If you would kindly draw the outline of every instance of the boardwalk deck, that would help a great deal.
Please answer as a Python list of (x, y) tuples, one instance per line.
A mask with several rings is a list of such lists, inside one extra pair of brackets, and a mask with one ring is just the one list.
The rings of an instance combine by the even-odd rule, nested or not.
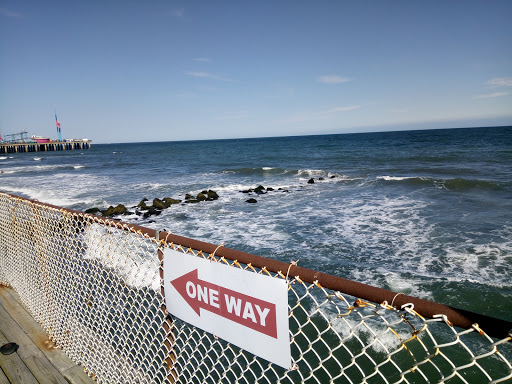
[(55, 348), (45, 332), (22, 306), (19, 297), (14, 290), (0, 285), (0, 346), (12, 341), (19, 345), (17, 352), (7, 355), (0, 354), (0, 384), (26, 384), (36, 383), (89, 384), (95, 382), (84, 371), (83, 367), (77, 365), (70, 360), (62, 350)]

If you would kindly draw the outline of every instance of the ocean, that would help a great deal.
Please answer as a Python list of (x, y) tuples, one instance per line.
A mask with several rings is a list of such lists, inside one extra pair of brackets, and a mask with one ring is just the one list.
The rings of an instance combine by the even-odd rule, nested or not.
[[(79, 210), (123, 204), (133, 213), (119, 218), (124, 221), (173, 233), (286, 262), (300, 260), (297, 265), (506, 320), (512, 319), (512, 127), (494, 127), (245, 139), (113, 144), (93, 144), (91, 150), (10, 154), (0, 155), (0, 190), (60, 206)], [(203, 190), (214, 190), (219, 196), (218, 200), (176, 204), (156, 215), (145, 217), (137, 215), (135, 206), (142, 200), (168, 197), (184, 201), (186, 193), (195, 196)], [(264, 193), (253, 192), (261, 184)]]

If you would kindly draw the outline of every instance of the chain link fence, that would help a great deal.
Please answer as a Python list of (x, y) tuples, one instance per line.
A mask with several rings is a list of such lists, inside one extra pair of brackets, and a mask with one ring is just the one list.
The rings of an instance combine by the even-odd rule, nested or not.
[[(100, 383), (386, 383), (512, 383), (512, 323), (481, 316), (487, 328), (473, 323), (462, 328), (453, 323), (450, 311), (427, 316), (408, 296), (387, 292), (389, 300), (376, 299), (371, 294), (354, 296), (350, 289), (332, 289), (327, 275), (271, 260), (145, 228), (48, 205), (0, 192), (0, 283), (14, 288), (33, 317), (41, 324), (58, 347), (63, 349), (73, 361), (83, 366), (88, 374)], [(288, 280), (289, 335), (293, 364), (292, 369), (281, 368), (168, 314), (165, 307), (162, 279), (162, 252), (167, 247), (248, 271)]]

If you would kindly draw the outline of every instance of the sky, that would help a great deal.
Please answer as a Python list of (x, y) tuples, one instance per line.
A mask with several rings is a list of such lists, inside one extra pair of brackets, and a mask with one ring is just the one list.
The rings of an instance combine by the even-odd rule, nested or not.
[(0, 134), (5, 135), (26, 130), (30, 134), (57, 138), (55, 112), (61, 125), (63, 138), (87, 138), (100, 143), (212, 139), (343, 133), (416, 129), (512, 125), (512, 0), (393, 1), (246, 1), (216, 1), (96, 0), (80, 1), (0, 0)]

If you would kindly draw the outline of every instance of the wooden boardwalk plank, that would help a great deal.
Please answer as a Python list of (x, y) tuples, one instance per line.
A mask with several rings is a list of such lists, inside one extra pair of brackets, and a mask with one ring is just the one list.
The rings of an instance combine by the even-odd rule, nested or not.
[(95, 382), (84, 372), (83, 368), (73, 363), (62, 350), (54, 348), (52, 343), (45, 332), (22, 306), (16, 293), (12, 289), (0, 286), (0, 335), (0, 346), (9, 341), (18, 343), (20, 347), (17, 352), (7, 356), (0, 354), (0, 361), (7, 381), (3, 381), (0, 375), (0, 384), (7, 382), (16, 383), (81, 384), (90, 384)]
[[(13, 353), (9, 355), (0, 354), (0, 366), (6, 378), (8, 383), (27, 384), (38, 384), (38, 382), (17, 353)], [(1, 331), (0, 333), (0, 345), (3, 345), (13, 340), (8, 339)], [(3, 319), (0, 318), (0, 324), (2, 324), (2, 328), (4, 328), (6, 324), (2, 323)]]
[[(27, 382), (43, 382), (59, 384), (68, 384), (60, 373), (48, 360), (32, 341), (28, 335), (24, 333), (15, 320), (10, 317), (3, 307), (0, 307), (0, 321), (2, 324), (2, 333), (9, 342), (16, 342), (20, 346), (17, 352), (6, 356), (2, 354), (2, 359), (9, 361), (18, 368), (16, 372), (20, 371), (22, 365), (25, 365), (33, 378), (34, 381), (30, 381), (28, 377), (23, 376), (23, 380)], [(8, 378), (12, 381), (10, 374), (7, 374)], [(19, 377), (20, 382), (25, 382)], [(15, 383), (18, 381), (13, 381)]]
[(7, 378), (10, 383), (17, 384), (38, 384), (38, 382), (19, 356), (15, 353), (5, 356), (0, 357), (0, 365)]
[[(9, 382), (1, 366), (1, 360), (0, 362), (0, 384), (9, 384)], [(0, 346), (1, 346), (7, 343), (8, 341), (5, 337), (1, 331), (0, 332)], [(0, 355), (1, 357), (1, 353)]]
[(1, 369), (0, 370), (0, 384), (10, 384), (9, 381)]
[(16, 321), (19, 326), (31, 339), (37, 348), (39, 350), (52, 361), (52, 364), (61, 372), (62, 372), (77, 365), (72, 362), (62, 350), (58, 349), (52, 348), (53, 344), (44, 330), (32, 317), (25, 309), (22, 305), (17, 294), (11, 288), (0, 287), (0, 305), (4, 307), (11, 317)]
[(63, 374), (63, 375), (70, 384), (90, 384), (95, 382), (94, 380), (87, 375), (84, 371), (83, 367), (76, 365), (61, 373)]

